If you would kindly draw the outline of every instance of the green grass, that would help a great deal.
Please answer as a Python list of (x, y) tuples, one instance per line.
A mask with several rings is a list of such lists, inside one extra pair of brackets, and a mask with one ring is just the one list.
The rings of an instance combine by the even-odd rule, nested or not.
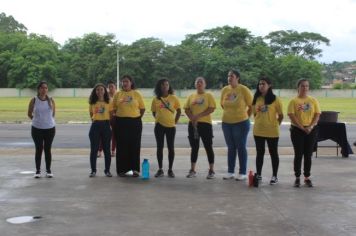
[[(56, 112), (56, 123), (79, 122), (89, 122), (88, 103), (88, 98), (61, 98), (59, 97), (55, 99), (57, 109)], [(0, 98), (0, 122), (7, 123), (12, 123), (31, 122), (27, 116), (27, 109), (30, 98), (28, 97), (24, 98), (11, 97), (7, 98)], [(356, 122), (356, 98), (334, 98), (324, 97), (322, 98), (318, 98), (322, 110), (327, 111), (339, 111), (339, 121), (346, 122)], [(154, 120), (151, 114), (150, 110), (152, 98), (145, 98), (146, 112), (144, 116), (144, 122), (153, 122)], [(221, 120), (222, 110), (219, 104), (219, 99), (216, 98), (217, 108), (213, 114), (213, 120)], [(284, 113), (285, 115), (290, 98), (282, 98)], [(187, 118), (183, 115), (179, 123), (187, 123)], [(186, 98), (180, 98), (181, 106), (183, 107)], [(289, 120), (286, 116), (285, 121)]]

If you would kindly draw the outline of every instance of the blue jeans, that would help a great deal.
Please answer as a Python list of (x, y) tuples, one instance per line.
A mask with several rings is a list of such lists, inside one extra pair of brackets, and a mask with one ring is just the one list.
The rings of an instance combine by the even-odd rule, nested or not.
[(236, 154), (238, 154), (239, 162), (239, 174), (246, 175), (247, 163), (247, 150), (246, 146), (247, 138), (250, 127), (250, 123), (249, 119), (238, 123), (230, 124), (222, 122), (222, 127), (226, 144), (228, 148), (228, 173), (235, 173), (236, 158)]

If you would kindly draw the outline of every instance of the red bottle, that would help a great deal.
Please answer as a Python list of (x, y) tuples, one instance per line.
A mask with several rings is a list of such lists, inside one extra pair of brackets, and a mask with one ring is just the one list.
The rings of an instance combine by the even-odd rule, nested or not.
[(248, 176), (248, 186), (251, 187), (253, 186), (253, 183), (254, 175), (252, 170), (250, 170)]

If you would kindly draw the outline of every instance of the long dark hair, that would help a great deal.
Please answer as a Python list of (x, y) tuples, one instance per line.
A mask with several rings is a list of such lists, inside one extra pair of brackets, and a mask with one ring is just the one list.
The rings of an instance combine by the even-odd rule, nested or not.
[[(40, 81), (38, 85), (37, 86), (37, 96), (39, 99), (39, 90), (43, 84), (47, 85), (48, 88), (48, 83), (45, 81)], [(48, 95), (47, 93), (46, 95), (46, 99), (50, 108), (52, 108), (52, 100)]]
[(266, 76), (262, 76), (258, 81), (256, 88), (256, 90), (254, 96), (252, 105), (255, 105), (258, 98), (259, 97), (261, 96), (261, 92), (259, 90), (259, 82), (263, 80), (264, 81), (270, 86), (264, 98), (265, 102), (265, 105), (268, 105), (274, 102), (276, 98), (276, 95), (273, 93), (272, 88), (272, 83), (270, 79)]
[[(131, 83), (131, 88), (132, 90), (136, 89), (135, 82), (133, 78), (134, 77), (132, 77), (129, 75), (124, 75), (121, 77), (121, 81), (124, 79), (128, 79)], [(122, 85), (121, 84), (121, 89), (123, 89)]]
[(98, 101), (98, 97), (96, 93), (96, 89), (101, 86), (104, 88), (104, 99), (105, 103), (109, 103), (109, 95), (105, 85), (103, 83), (99, 83), (95, 85), (90, 95), (89, 100), (89, 104), (93, 105)]
[[(163, 94), (162, 93), (162, 89), (161, 87), (164, 82), (168, 82), (168, 83), (170, 82), (166, 79), (161, 79), (157, 81), (155, 87), (154, 92), (156, 96), (158, 99), (161, 98)], [(169, 87), (168, 94), (173, 94), (174, 92), (174, 91), (170, 84)]]

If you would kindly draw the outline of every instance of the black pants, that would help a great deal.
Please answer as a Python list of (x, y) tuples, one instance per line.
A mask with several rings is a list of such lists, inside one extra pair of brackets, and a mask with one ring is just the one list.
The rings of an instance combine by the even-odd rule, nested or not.
[(36, 171), (40, 171), (41, 169), (41, 158), (43, 150), (44, 150), (45, 155), (46, 169), (47, 172), (51, 172), (51, 162), (52, 158), (51, 153), (51, 148), (52, 144), (55, 134), (55, 127), (48, 129), (39, 129), (32, 126), (31, 133), (35, 146), (36, 149), (35, 153), (35, 157)]
[(311, 156), (312, 158), (313, 148), (315, 144), (317, 136), (317, 130), (316, 126), (309, 134), (307, 134), (303, 131), (295, 126), (291, 126), (290, 132), (291, 140), (293, 145), (294, 151), (294, 169), (295, 175), (296, 177), (300, 177), (301, 173), (301, 167), (303, 156), (304, 158), (304, 173), (303, 173), (305, 177), (309, 177), (312, 163)]
[(194, 136), (194, 128), (191, 122), (189, 122), (188, 127), (188, 137), (191, 148), (191, 163), (196, 163), (197, 161), (199, 149), (200, 141), (200, 139), (201, 138), (206, 151), (209, 164), (213, 164), (214, 162), (213, 139), (213, 134), (212, 125), (208, 123), (202, 122), (198, 122), (197, 124), (197, 128), (199, 136), (200, 138), (195, 139)]
[(162, 165), (163, 159), (164, 138), (165, 135), (167, 137), (166, 138), (168, 150), (169, 170), (171, 170), (173, 165), (175, 153), (174, 150), (174, 143), (176, 131), (176, 127), (165, 127), (161, 125), (158, 123), (155, 124), (154, 132), (156, 140), (157, 146), (157, 157), (159, 168), (162, 169), (163, 163)]
[(279, 138), (273, 138), (257, 136), (254, 136), (254, 138), (256, 146), (256, 153), (257, 151), (256, 160), (256, 168), (257, 174), (261, 176), (264, 159), (265, 149), (265, 144), (267, 140), (268, 147), (271, 158), (273, 176), (277, 177), (278, 169), (279, 165), (278, 144)]
[(116, 163), (116, 167), (117, 173), (125, 173), (130, 170), (135, 171), (140, 171), (140, 152), (141, 146), (142, 126), (142, 122), (140, 117), (135, 118), (123, 117), (116, 117), (116, 134), (117, 142)]
[(89, 133), (90, 143), (91, 147), (90, 154), (90, 163), (91, 169), (94, 173), (95, 172), (97, 171), (96, 167), (97, 157), (97, 153), (99, 149), (100, 144), (102, 145), (104, 153), (105, 161), (105, 172), (110, 170), (111, 160), (110, 147), (111, 135), (110, 122), (108, 121), (93, 121)]

